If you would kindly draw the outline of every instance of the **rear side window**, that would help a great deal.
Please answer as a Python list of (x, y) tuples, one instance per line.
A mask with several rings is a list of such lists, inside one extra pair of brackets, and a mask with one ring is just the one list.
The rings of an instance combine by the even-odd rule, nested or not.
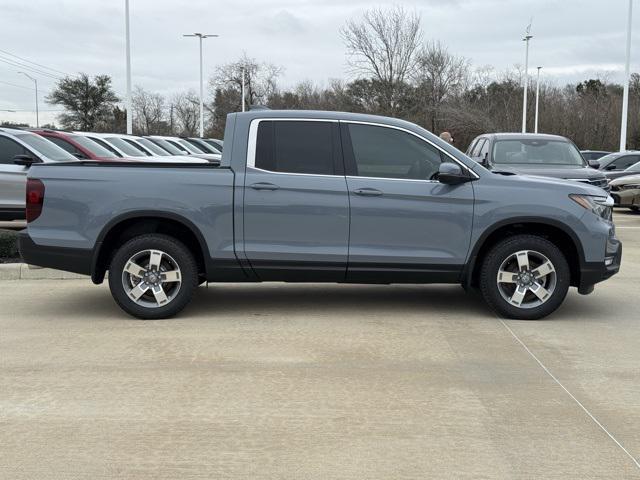
[(259, 123), (257, 137), (255, 166), (260, 169), (276, 172), (289, 173), (331, 175), (337, 174), (334, 165), (334, 132), (335, 124), (331, 122), (301, 121), (263, 121)]
[(65, 140), (62, 139), (57, 137), (46, 137), (47, 139), (62, 148), (68, 152), (72, 154), (83, 154), (71, 144)]
[(21, 145), (17, 142), (6, 137), (0, 135), (0, 164), (13, 164), (14, 158), (17, 155), (30, 155), (30, 153)]

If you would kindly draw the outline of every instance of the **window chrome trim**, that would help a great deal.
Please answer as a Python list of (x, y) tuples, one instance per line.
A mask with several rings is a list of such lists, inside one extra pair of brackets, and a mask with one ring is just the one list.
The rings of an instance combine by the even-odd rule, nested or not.
[[(481, 177), (469, 167), (457, 159), (445, 150), (424, 137), (412, 131), (405, 128), (392, 125), (371, 122), (351, 120), (340, 120), (340, 123), (367, 125), (398, 130), (408, 133), (416, 137), (437, 149), (447, 157), (454, 163), (458, 164), (463, 170), (471, 174), (475, 179), (479, 179)], [(424, 182), (433, 180), (407, 179), (391, 179), (392, 180), (415, 181), (419, 181)], [(365, 178), (388, 179), (387, 177), (371, 177), (351, 176), (351, 178)]]
[(249, 136), (247, 149), (246, 168), (262, 172), (283, 175), (314, 176), (319, 177), (338, 177), (380, 179), (401, 181), (424, 182), (437, 182), (437, 180), (419, 179), (410, 179), (379, 177), (352, 176), (346, 175), (333, 175), (289, 172), (278, 172), (259, 168), (255, 166), (257, 138), (258, 127), (261, 121), (287, 121), (310, 122), (343, 123), (359, 124), (399, 130), (412, 135), (416, 137), (437, 149), (453, 162), (457, 164), (465, 171), (471, 174), (475, 180), (481, 178), (472, 169), (457, 159), (440, 147), (422, 136), (402, 127), (372, 122), (349, 120), (326, 119), (316, 118), (292, 118), (260, 118), (252, 120), (249, 127)]

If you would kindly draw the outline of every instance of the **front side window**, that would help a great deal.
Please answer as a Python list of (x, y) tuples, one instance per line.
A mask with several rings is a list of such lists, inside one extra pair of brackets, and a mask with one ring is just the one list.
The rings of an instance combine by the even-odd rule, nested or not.
[(0, 164), (13, 164), (15, 155), (29, 155), (29, 152), (21, 145), (17, 142), (9, 138), (0, 135)]
[(258, 127), (256, 149), (255, 167), (274, 172), (325, 175), (335, 175), (333, 139), (334, 124), (330, 122), (302, 121), (261, 121)]
[(394, 128), (357, 124), (348, 124), (348, 130), (351, 140), (352, 152), (357, 176), (420, 180), (429, 180), (434, 178), (442, 161), (441, 153), (438, 149), (412, 134)]
[(640, 172), (640, 160), (639, 162), (627, 168), (626, 171), (639, 172)]
[(119, 138), (115, 137), (109, 137), (104, 140), (113, 146), (123, 152), (125, 155), (135, 157), (143, 157), (148, 155), (141, 149), (134, 146)]
[(48, 140), (36, 134), (20, 134), (15, 136), (19, 139), (48, 159), (54, 161), (76, 161), (77, 158)]
[(156, 144), (148, 139), (144, 138), (136, 138), (136, 140), (130, 140), (131, 142), (135, 142), (140, 144), (154, 154), (160, 156), (168, 156), (169, 154), (167, 151), (160, 147)]
[(476, 157), (480, 156), (481, 152), (482, 149), (486, 146), (488, 146), (488, 142), (484, 139), (481, 138), (476, 144), (472, 152), (472, 157)]
[(612, 162), (612, 165), (614, 165), (616, 170), (624, 170), (630, 167), (639, 161), (640, 161), (640, 157), (636, 155), (628, 155), (620, 157)]
[(535, 139), (510, 139), (496, 141), (493, 148), (493, 155), (492, 159), (494, 164), (520, 164), (543, 165), (584, 166), (585, 164), (583, 157), (574, 145), (568, 141)]
[(89, 151), (94, 155), (98, 157), (105, 158), (120, 158), (113, 151), (103, 146), (90, 138), (79, 135), (72, 135), (71, 138), (73, 140), (84, 148)]

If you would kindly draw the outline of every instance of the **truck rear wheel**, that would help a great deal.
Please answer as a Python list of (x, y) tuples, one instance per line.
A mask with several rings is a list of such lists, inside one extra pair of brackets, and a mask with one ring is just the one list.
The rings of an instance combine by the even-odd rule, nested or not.
[(570, 283), (570, 270), (566, 259), (558, 247), (544, 238), (532, 235), (517, 235), (498, 243), (489, 252), (482, 263), (480, 279), (480, 289), (485, 300), (493, 310), (501, 316), (508, 318), (528, 320), (540, 319), (554, 312), (565, 299)]
[(121, 246), (115, 253), (111, 261), (109, 271), (109, 284), (112, 295), (119, 306), (130, 315), (143, 319), (161, 319), (176, 315), (188, 304), (198, 284), (198, 274), (196, 262), (190, 251), (180, 242), (169, 236), (158, 234), (147, 234), (133, 238)]

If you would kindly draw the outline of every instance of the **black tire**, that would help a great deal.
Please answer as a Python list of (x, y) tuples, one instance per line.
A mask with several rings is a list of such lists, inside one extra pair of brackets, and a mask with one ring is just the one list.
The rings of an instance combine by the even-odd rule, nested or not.
[[(570, 285), (570, 270), (567, 260), (559, 248), (549, 240), (533, 235), (517, 235), (506, 239), (493, 246), (483, 260), (480, 275), (480, 289), (483, 297), (489, 306), (499, 315), (506, 318), (525, 320), (536, 320), (547, 316), (556, 310), (564, 301)], [(522, 308), (512, 304), (504, 298), (499, 289), (497, 280), (500, 267), (509, 257), (522, 250), (527, 250), (542, 254), (552, 263), (555, 270), (555, 286), (549, 297), (540, 305), (529, 308)], [(527, 295), (533, 295), (529, 291)]]
[(636, 206), (633, 206), (629, 207), (630, 210), (637, 213), (638, 212), (640, 211), (640, 207)]
[[(129, 240), (116, 251), (110, 263), (109, 274), (109, 286), (113, 297), (116, 302), (126, 313), (141, 319), (160, 319), (172, 317), (184, 309), (191, 299), (198, 284), (198, 271), (196, 262), (191, 252), (179, 241), (172, 237), (160, 234), (145, 234)], [(169, 256), (177, 265), (180, 271), (181, 282), (174, 297), (169, 300), (167, 304), (154, 307), (143, 306), (131, 299), (125, 289), (123, 279), (124, 269), (131, 258), (135, 255), (146, 250), (159, 250)]]

